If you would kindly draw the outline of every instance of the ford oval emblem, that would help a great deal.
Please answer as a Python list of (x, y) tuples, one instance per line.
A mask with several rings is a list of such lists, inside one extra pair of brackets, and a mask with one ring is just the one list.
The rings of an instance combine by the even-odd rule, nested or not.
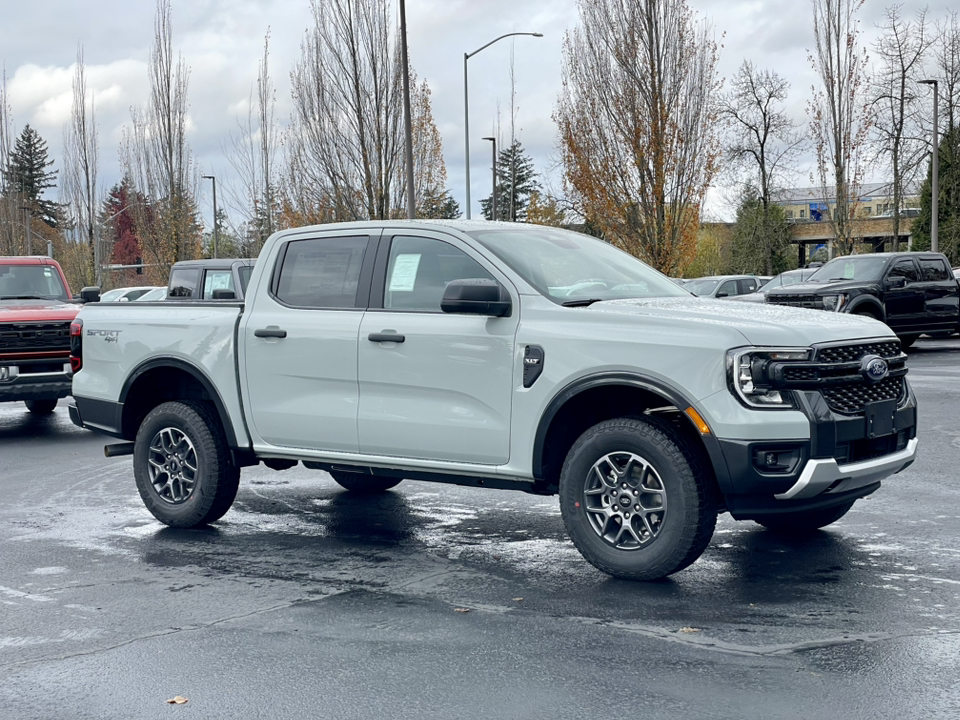
[(868, 355), (862, 358), (860, 371), (865, 380), (874, 383), (878, 383), (887, 377), (889, 373), (889, 367), (887, 361), (876, 355)]

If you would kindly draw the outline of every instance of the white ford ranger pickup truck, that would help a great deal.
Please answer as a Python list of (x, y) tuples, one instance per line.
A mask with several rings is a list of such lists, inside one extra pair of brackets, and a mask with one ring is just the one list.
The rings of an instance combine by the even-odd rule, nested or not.
[(911, 465), (917, 452), (916, 407), (899, 341), (884, 323), (863, 317), (770, 305), (750, 305), (695, 298), (662, 275), (607, 242), (573, 232), (524, 224), (451, 221), (384, 221), (316, 226), (284, 231), (271, 236), (255, 264), (243, 303), (229, 300), (85, 305), (71, 328), (74, 398), (69, 410), (75, 424), (124, 440), (106, 447), (108, 455), (132, 454), (135, 482), (148, 511), (168, 526), (191, 527), (216, 521), (228, 511), (237, 493), (241, 468), (261, 462), (279, 471), (298, 464), (325, 471), (350, 492), (382, 492), (407, 479), (558, 495), (567, 533), (587, 561), (612, 576), (645, 580), (663, 577), (693, 564), (710, 541), (720, 511), (783, 532), (811, 531), (836, 521), (885, 479)]

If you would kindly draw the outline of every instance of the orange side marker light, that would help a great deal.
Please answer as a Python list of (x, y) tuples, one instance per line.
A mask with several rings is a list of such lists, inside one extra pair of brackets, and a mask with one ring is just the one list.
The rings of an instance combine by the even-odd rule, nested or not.
[(685, 411), (685, 413), (693, 422), (701, 434), (706, 435), (710, 434), (710, 428), (696, 410), (692, 407), (688, 407)]

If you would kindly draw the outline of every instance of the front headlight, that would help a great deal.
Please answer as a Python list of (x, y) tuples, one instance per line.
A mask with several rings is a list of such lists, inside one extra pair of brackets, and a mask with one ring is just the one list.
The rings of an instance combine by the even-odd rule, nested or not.
[(840, 311), (845, 303), (845, 295), (841, 294), (836, 295), (827, 295), (822, 298), (823, 306), (824, 310), (831, 311)]
[(774, 369), (782, 367), (782, 363), (804, 362), (809, 360), (811, 351), (807, 348), (749, 348), (729, 351), (727, 356), (728, 378), (731, 389), (743, 403), (752, 408), (795, 408), (792, 395), (789, 391), (774, 389), (773, 384)]

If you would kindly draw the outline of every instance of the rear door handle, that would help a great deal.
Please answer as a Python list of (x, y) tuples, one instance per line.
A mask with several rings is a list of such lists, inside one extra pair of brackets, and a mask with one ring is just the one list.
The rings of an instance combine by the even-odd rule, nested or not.
[(380, 333), (371, 333), (368, 337), (369, 340), (373, 342), (388, 342), (401, 343), (405, 341), (405, 336), (394, 332), (384, 332)]
[(258, 329), (254, 331), (254, 336), (260, 338), (284, 338), (288, 335), (286, 331), (274, 326), (262, 329)]

